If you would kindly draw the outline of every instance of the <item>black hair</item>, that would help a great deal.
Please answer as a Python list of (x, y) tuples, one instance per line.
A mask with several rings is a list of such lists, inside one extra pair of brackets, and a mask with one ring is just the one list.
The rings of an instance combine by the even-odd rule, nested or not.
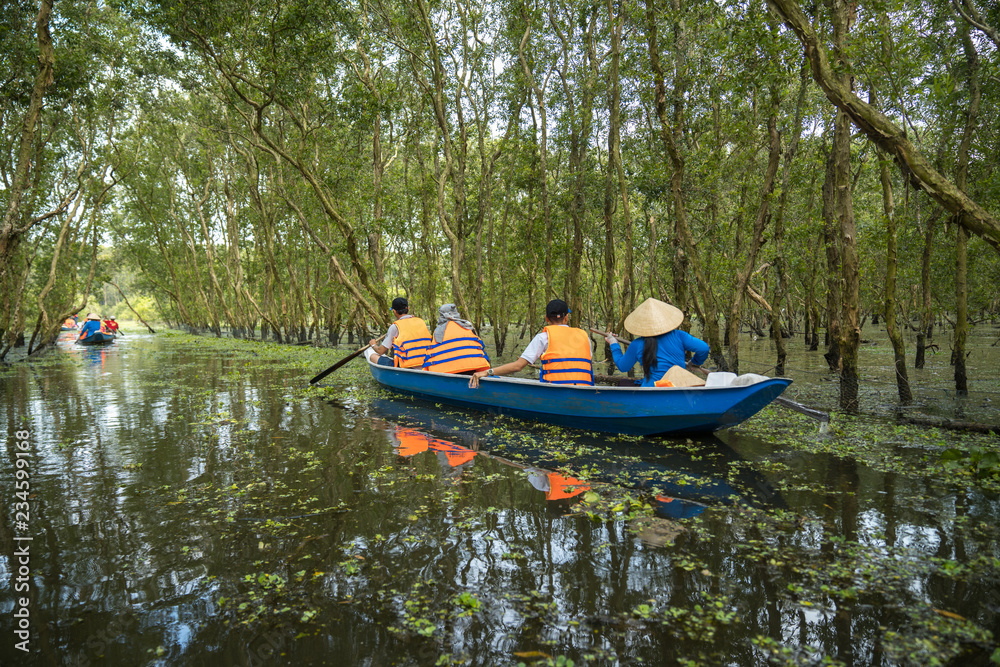
[(656, 362), (658, 350), (658, 342), (656, 337), (643, 337), (644, 347), (642, 355), (642, 367), (645, 378), (650, 378), (652, 369)]

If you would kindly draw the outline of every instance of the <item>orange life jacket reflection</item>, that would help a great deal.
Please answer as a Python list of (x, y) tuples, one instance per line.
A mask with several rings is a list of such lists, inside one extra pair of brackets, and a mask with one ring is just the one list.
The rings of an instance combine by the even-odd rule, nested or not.
[(466, 463), (474, 459), (476, 452), (448, 441), (432, 437), (424, 433), (412, 429), (398, 428), (395, 434), (399, 442), (396, 452), (401, 456), (409, 457), (428, 450), (444, 454), (449, 466), (456, 467)]
[(547, 350), (541, 355), (540, 381), (557, 384), (594, 385), (589, 339), (586, 333), (581, 329), (557, 325), (544, 327), (549, 339)]
[(396, 320), (395, 324), (398, 330), (397, 336), (393, 340), (394, 366), (404, 368), (417, 368), (422, 366), (425, 360), (427, 351), (433, 343), (432, 337), (423, 320), (415, 317), (410, 317)]
[(575, 478), (563, 476), (556, 473), (548, 473), (549, 490), (546, 494), (546, 500), (555, 500), (574, 497), (590, 489), (590, 486)]
[(476, 452), (455, 444), (439, 439), (433, 439), (430, 444), (430, 450), (444, 454), (449, 466), (453, 467), (457, 467), (469, 462), (475, 458)]
[(397, 449), (397, 453), (401, 456), (407, 457), (415, 455), (428, 449), (430, 445), (429, 437), (421, 432), (409, 429), (397, 429), (396, 436), (399, 441)]
[(434, 345), (429, 351), (423, 366), (424, 370), (446, 373), (456, 373), (485, 370), (491, 366), (490, 361), (485, 352), (483, 341), (472, 332), (453, 322), (448, 322), (445, 328), (442, 342)]

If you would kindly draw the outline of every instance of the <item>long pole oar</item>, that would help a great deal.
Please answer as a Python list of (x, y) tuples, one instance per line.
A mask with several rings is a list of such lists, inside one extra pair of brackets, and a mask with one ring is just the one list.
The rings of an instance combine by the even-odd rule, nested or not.
[[(829, 413), (823, 411), (808, 407), (784, 397), (778, 396), (773, 401), (774, 403), (781, 406), (795, 411), (821, 422), (830, 423), (830, 417)], [(688, 364), (686, 369), (699, 372), (707, 376), (708, 372), (703, 367)], [(591, 332), (607, 337), (612, 334), (590, 327)], [(620, 337), (614, 336), (617, 340), (622, 340)]]
[(358, 356), (371, 347), (370, 345), (366, 345), (318, 374), (310, 380), (310, 384), (314, 384)]

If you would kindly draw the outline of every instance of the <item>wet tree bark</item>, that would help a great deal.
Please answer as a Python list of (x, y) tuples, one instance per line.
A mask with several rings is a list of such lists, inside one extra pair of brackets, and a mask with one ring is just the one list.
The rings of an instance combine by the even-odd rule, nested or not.
[[(897, 236), (894, 196), (888, 158), (882, 150), (876, 150), (879, 163), (879, 174), (883, 197), (883, 211), (886, 227), (886, 269), (884, 291), (884, 315), (886, 331), (893, 349), (895, 375), (899, 400), (902, 405), (909, 405), (913, 402), (905, 360), (905, 347), (902, 333), (897, 321), (897, 273), (898, 269)], [(887, 62), (891, 61), (893, 56), (888, 27), (888, 16), (882, 11), (879, 15), (879, 21), (883, 29), (881, 46), (883, 59)], [(873, 106), (878, 104), (878, 94), (874, 85), (870, 90), (870, 99)]]

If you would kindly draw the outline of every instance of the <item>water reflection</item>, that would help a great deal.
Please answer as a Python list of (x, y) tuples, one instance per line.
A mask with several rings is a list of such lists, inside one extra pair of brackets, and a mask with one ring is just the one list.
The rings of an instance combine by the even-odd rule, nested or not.
[[(732, 448), (713, 436), (683, 439), (615, 438), (602, 434), (597, 436), (576, 432), (571, 435), (576, 449), (573, 465), (591, 471), (589, 482), (623, 485), (646, 494), (660, 515), (669, 518), (688, 518), (698, 515), (710, 505), (743, 503), (755, 506), (783, 506), (783, 500), (766, 479), (747, 466), (735, 466), (743, 459)], [(561, 466), (543, 446), (554, 429), (521, 421), (457, 409), (443, 410), (425, 402), (410, 399), (382, 398), (371, 401), (369, 414), (387, 424), (407, 424), (396, 429), (416, 434), (414, 442), (421, 446), (427, 440), (453, 446), (461, 442), (467, 449), (483, 454), (489, 451), (494, 460), (523, 469), (530, 467), (555, 471)], [(512, 430), (518, 436), (513, 440), (502, 435)], [(728, 471), (727, 477), (720, 476), (718, 471)]]
[[(373, 398), (364, 376), (345, 378), (341, 407), (293, 391), (312, 375), (246, 348), (213, 347), (207, 342), (133, 335), (97, 352), (69, 347), (44, 364), (23, 365), (0, 377), (0, 428), (6, 437), (0, 460), (5, 513), (0, 514), (0, 581), (9, 582), (14, 565), (13, 431), (26, 426), (32, 433), (32, 653), (25, 658), (7, 642), (0, 644), (2, 664), (204, 665), (335, 664), (511, 664), (543, 655), (572, 657), (578, 664), (763, 664), (786, 648), (802, 663), (820, 664), (824, 655), (855, 664), (906, 664), (914, 646), (949, 647), (991, 647), (1000, 603), (998, 501), (980, 490), (944, 488), (918, 473), (923, 451), (909, 443), (893, 444), (892, 456), (911, 456), (917, 474), (888, 473), (833, 456), (781, 450), (737, 431), (700, 439), (646, 439), (601, 437), (396, 399)], [(629, 509), (587, 504), (587, 496), (613, 496), (612, 487), (655, 504), (657, 517), (631, 516)], [(0, 586), (0, 627), (10, 627), (15, 591)]]

